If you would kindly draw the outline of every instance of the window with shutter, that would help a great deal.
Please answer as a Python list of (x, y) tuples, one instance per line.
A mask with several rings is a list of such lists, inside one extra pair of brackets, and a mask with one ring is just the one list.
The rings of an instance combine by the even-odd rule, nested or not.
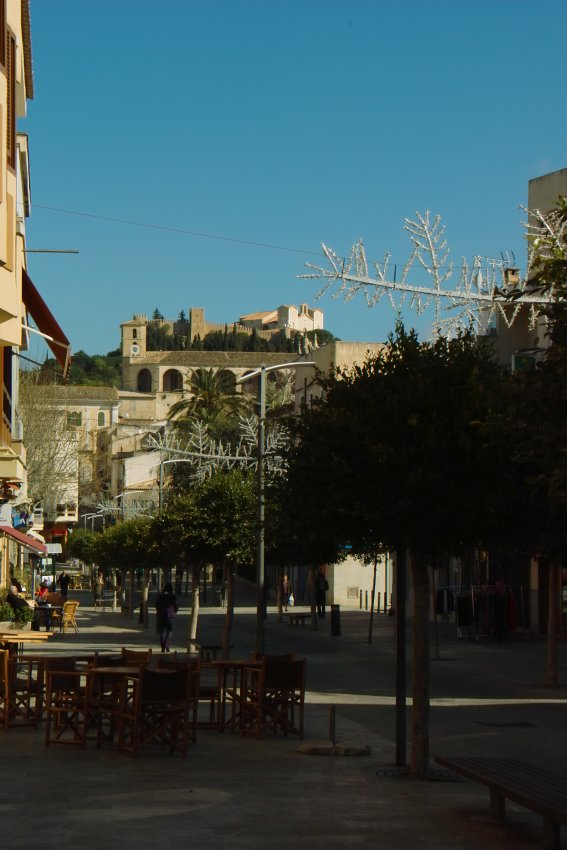
[(7, 85), (7, 112), (6, 116), (7, 136), (7, 165), (15, 169), (16, 161), (16, 114), (15, 105), (16, 83), (16, 41), (14, 35), (9, 31), (6, 32), (6, 63)]
[(6, 64), (6, 0), (0, 0), (0, 65), (5, 66)]

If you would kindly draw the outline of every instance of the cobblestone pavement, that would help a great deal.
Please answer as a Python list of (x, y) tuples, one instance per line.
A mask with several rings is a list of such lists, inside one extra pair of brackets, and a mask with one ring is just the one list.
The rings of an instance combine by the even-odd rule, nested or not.
[[(318, 631), (278, 622), (271, 608), (266, 623), (266, 652), (294, 651), (307, 657), (306, 744), (328, 740), (330, 705), (336, 708), (336, 739), (342, 743), (369, 744), (371, 755), (357, 757), (299, 754), (297, 739), (269, 735), (259, 740), (202, 729), (186, 760), (147, 749), (135, 759), (89, 745), (85, 751), (59, 746), (43, 747), (43, 730), (15, 729), (0, 734), (0, 771), (3, 777), (2, 846), (15, 850), (41, 845), (42, 850), (181, 848), (253, 850), (261, 848), (405, 848), (526, 850), (542, 846), (541, 818), (509, 803), (507, 824), (493, 823), (486, 788), (460, 780), (439, 769), (429, 782), (410, 781), (395, 764), (395, 662), (393, 618), (375, 615), (372, 644), (368, 642), (368, 611), (341, 611), (341, 636), (331, 636), (328, 616)], [(431, 754), (496, 755), (524, 759), (566, 775), (567, 759), (567, 645), (560, 644), (561, 687), (551, 690), (545, 686), (545, 642), (516, 636), (504, 642), (459, 640), (453, 624), (439, 625), (439, 657), (431, 658)], [(156, 632), (117, 612), (93, 610), (88, 593), (77, 593), (79, 634), (55, 635), (41, 651), (68, 654), (146, 645), (158, 647)], [(248, 591), (239, 588), (232, 643), (232, 657), (247, 657), (254, 646), (256, 619)], [(220, 643), (224, 624), (223, 608), (202, 608), (198, 639), (203, 643)], [(175, 626), (174, 648), (185, 649), (188, 617), (185, 599)], [(411, 641), (408, 635), (408, 678), (411, 674)], [(567, 847), (567, 831), (562, 832), (563, 846)], [(410, 714), (408, 705), (408, 751)]]

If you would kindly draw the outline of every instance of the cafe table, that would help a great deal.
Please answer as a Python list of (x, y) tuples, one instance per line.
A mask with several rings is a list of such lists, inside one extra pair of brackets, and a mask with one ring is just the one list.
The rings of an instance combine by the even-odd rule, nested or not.
[(23, 645), (27, 643), (43, 643), (53, 636), (53, 632), (49, 631), (42, 632), (29, 630), (21, 630), (11, 629), (7, 631), (0, 632), (0, 648), (9, 649), (11, 655), (23, 654)]
[(63, 606), (50, 604), (46, 605), (40, 605), (38, 604), (34, 610), (37, 612), (39, 619), (39, 623), (40, 627), (45, 626), (46, 631), (50, 630), (52, 615), (55, 613), (60, 615), (59, 620), (59, 629), (61, 632), (62, 626), (62, 620), (61, 616), (63, 611)]

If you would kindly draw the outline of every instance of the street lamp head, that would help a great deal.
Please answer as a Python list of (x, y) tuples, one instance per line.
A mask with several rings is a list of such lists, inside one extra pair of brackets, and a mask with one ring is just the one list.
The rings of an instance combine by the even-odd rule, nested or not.
[(256, 377), (261, 374), (282, 369), (294, 369), (306, 366), (307, 367), (315, 367), (316, 363), (312, 361), (296, 361), (290, 362), (267, 366), (263, 365), (259, 368), (242, 376), (236, 380), (236, 383), (243, 383)]

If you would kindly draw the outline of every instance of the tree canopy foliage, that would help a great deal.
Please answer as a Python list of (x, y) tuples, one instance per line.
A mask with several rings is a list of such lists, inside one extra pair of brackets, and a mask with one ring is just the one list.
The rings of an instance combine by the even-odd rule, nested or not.
[[(307, 515), (317, 537), (329, 538), (329, 532), (363, 552), (367, 547), (369, 531), (388, 548), (416, 548), (430, 557), (458, 553), (463, 547), (491, 535), (496, 517), (488, 508), (487, 495), (494, 491), (494, 480), (505, 473), (506, 452), (494, 450), (505, 412), (507, 377), (484, 342), (468, 334), (453, 340), (439, 338), (433, 342), (420, 342), (414, 331), (407, 333), (400, 324), (382, 353), (350, 371), (337, 373), (325, 382), (325, 400), (304, 411), (298, 430), (299, 440), (291, 454), (287, 488), (290, 498), (289, 510), (296, 515)], [(320, 505), (315, 515), (308, 505)]]
[[(545, 216), (539, 213), (539, 227), (531, 226), (529, 291), (550, 297), (550, 301), (541, 307), (540, 316), (547, 339), (542, 341), (542, 355), (534, 371), (514, 374), (515, 409), (509, 423), (509, 439), (513, 447), (513, 460), (518, 477), (515, 509), (521, 520), (513, 525), (514, 546), (532, 554), (537, 553), (552, 557), (562, 556), (567, 544), (567, 456), (565, 450), (567, 443), (567, 199), (560, 198), (555, 208)], [(513, 301), (518, 295), (512, 291), (510, 296)], [(524, 510), (517, 502), (522, 499)]]
[(429, 708), (429, 652), (428, 648), (429, 568), (441, 555), (455, 555), (496, 535), (501, 518), (501, 489), (507, 483), (509, 451), (504, 428), (509, 407), (509, 376), (496, 361), (487, 343), (469, 333), (452, 340), (440, 337), (431, 342), (419, 342), (417, 334), (398, 325), (385, 348), (363, 365), (334, 375), (326, 381), (324, 400), (305, 410), (298, 428), (298, 440), (290, 455), (288, 477), (284, 487), (285, 522), (311, 557), (322, 559), (348, 541), (354, 553), (365, 554), (380, 544), (396, 552), (410, 551), (414, 594), (414, 639), (412, 745), (411, 772), (417, 776), (427, 775), (429, 760), (428, 716)]

